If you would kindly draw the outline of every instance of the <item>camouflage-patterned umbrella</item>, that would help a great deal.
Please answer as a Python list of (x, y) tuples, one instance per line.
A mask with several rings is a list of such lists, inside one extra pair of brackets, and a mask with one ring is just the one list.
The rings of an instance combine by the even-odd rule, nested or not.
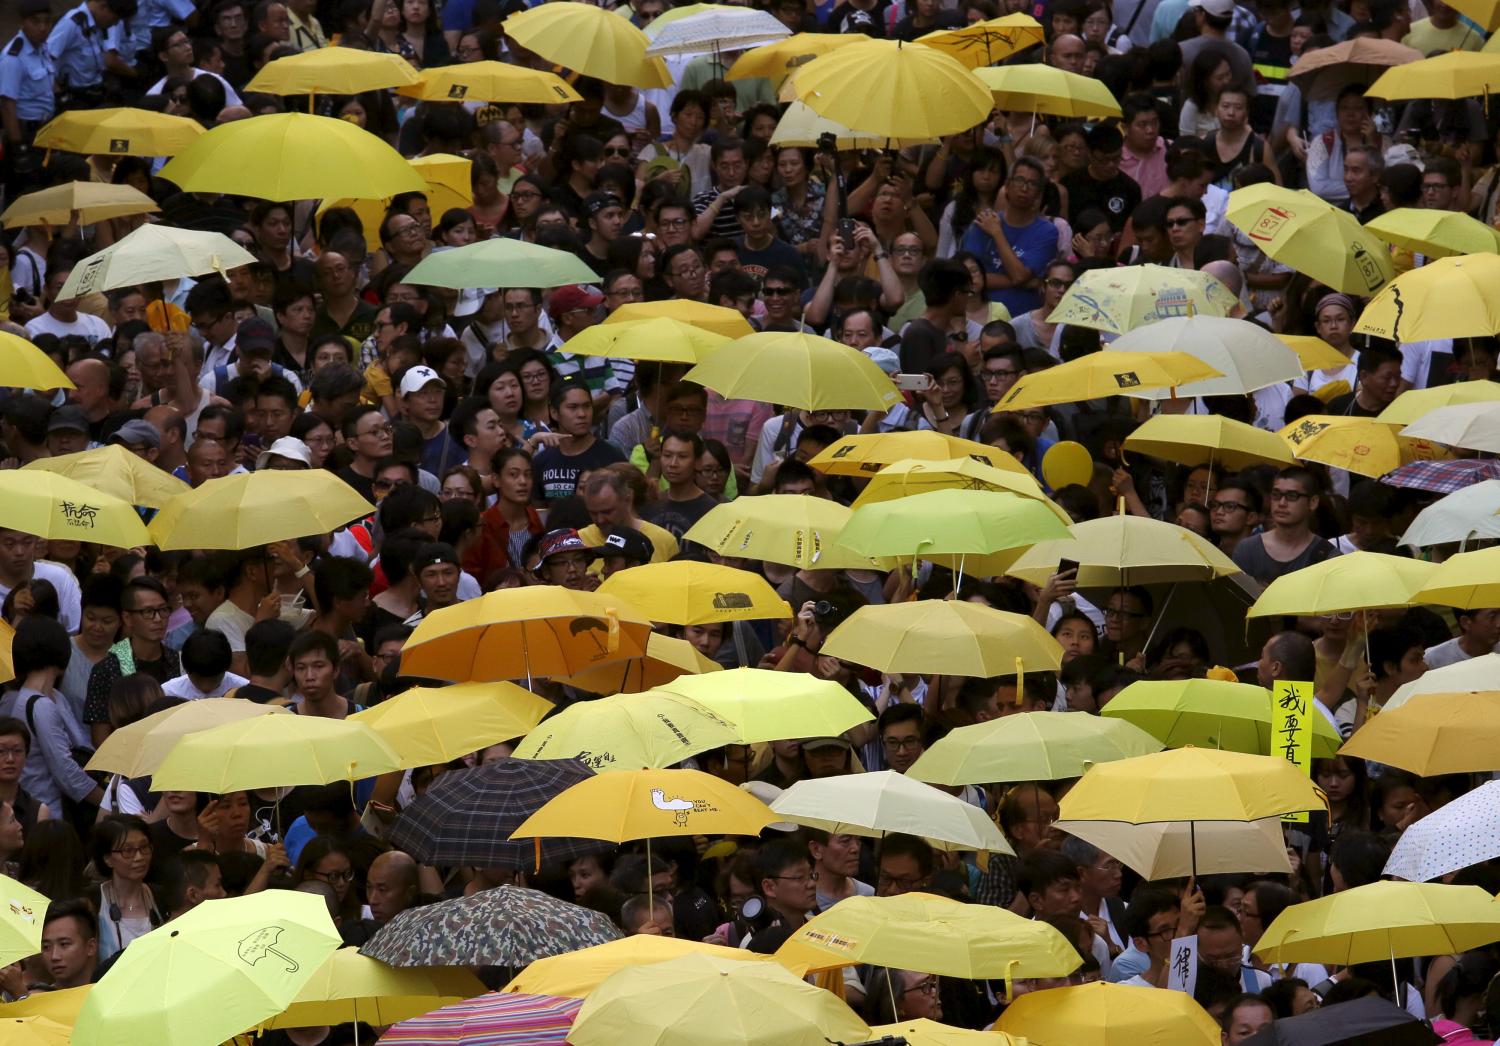
[(472, 866), (496, 868), (531, 868), (538, 862), (550, 864), (604, 851), (609, 845), (596, 840), (557, 838), (541, 840), (540, 852), (532, 840), (510, 841), (510, 837), (524, 820), (561, 792), (594, 774), (578, 760), (538, 760), (504, 759), (470, 769), (441, 775), (429, 790), (404, 811), (389, 830), (389, 842), (426, 864), (441, 866)]
[(397, 967), (424, 966), (496, 966), (523, 967), (534, 960), (617, 940), (622, 933), (605, 916), (538, 891), (512, 886), (504, 886), (402, 912), (385, 925), (360, 950), (362, 954)]

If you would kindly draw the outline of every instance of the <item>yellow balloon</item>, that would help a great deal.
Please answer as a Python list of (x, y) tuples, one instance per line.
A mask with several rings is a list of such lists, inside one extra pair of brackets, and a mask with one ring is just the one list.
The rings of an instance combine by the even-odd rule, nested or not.
[(1054, 491), (1069, 485), (1088, 485), (1093, 475), (1093, 463), (1087, 448), (1074, 441), (1060, 441), (1047, 450), (1042, 462), (1042, 473), (1045, 481)]

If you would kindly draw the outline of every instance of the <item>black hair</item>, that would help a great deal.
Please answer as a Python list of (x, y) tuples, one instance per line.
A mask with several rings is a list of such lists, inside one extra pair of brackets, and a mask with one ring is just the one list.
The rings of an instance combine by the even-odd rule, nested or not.
[(228, 640), (221, 631), (205, 628), (196, 631), (185, 640), (181, 649), (181, 663), (184, 671), (203, 677), (219, 676), (228, 671), (232, 660), (232, 651)]
[(248, 668), (252, 675), (269, 676), (280, 670), (287, 660), (288, 652), (297, 634), (294, 626), (277, 618), (256, 622), (245, 632), (245, 650)]

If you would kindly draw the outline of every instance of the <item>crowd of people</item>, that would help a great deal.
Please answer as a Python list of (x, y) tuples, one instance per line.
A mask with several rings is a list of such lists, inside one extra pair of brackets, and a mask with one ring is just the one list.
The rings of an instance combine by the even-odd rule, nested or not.
[[(1374, 418), (1405, 391), (1496, 378), (1494, 338), (1398, 343), (1352, 332), (1364, 303), (1273, 260), (1225, 216), (1229, 191), (1265, 182), (1308, 189), (1365, 222), (1401, 206), (1500, 218), (1496, 122), (1477, 99), (1386, 105), (1366, 96), (1360, 77), (1321, 92), (1290, 74), (1319, 50), (1367, 37), (1432, 53), (1481, 47), (1486, 32), (1442, 0), (1050, 0), (774, 0), (767, 9), (792, 32), (853, 33), (905, 41), (1009, 14), (1035, 15), (1046, 41), (1007, 58), (1097, 78), (1120, 100), (1121, 118), (1084, 122), (1011, 111), (935, 143), (882, 151), (772, 144), (784, 105), (770, 79), (732, 76), (736, 52), (671, 59), (674, 87), (638, 89), (563, 70), (505, 36), (516, 0), (89, 0), (60, 13), (46, 0), (14, 0), (19, 32), (0, 50), (4, 201), (69, 181), (131, 186), (157, 203), (154, 214), (9, 228), (0, 250), (0, 330), (26, 339), (62, 367), (74, 388), (54, 394), (9, 389), (0, 403), (5, 468), (113, 444), (194, 487), (249, 470), (326, 470), (376, 508), (338, 531), (231, 552), (109, 548), (0, 529), (0, 616), (14, 628), (13, 677), (0, 701), (0, 867), (49, 898), (40, 955), (0, 970), (4, 999), (95, 982), (131, 942), (206, 900), (288, 886), (324, 896), (346, 942), (358, 945), (400, 912), (445, 897), (521, 882), (603, 913), (623, 929), (772, 951), (811, 916), (849, 896), (931, 892), (1045, 919), (1075, 944), (1087, 979), (1165, 988), (1171, 940), (1197, 935), (1195, 996), (1237, 1044), (1272, 1020), (1376, 993), (1435, 1023), (1451, 1043), (1486, 1041), (1494, 949), (1365, 967), (1268, 967), (1249, 951), (1289, 905), (1376, 881), (1401, 832), (1479, 782), (1466, 776), (1425, 779), (1342, 755), (1312, 763), (1330, 810), (1286, 831), (1294, 875), (1145, 883), (1115, 857), (1052, 827), (1067, 782), (994, 782), (955, 790), (994, 818), (1018, 856), (949, 854), (912, 835), (872, 840), (806, 828), (718, 845), (659, 839), (649, 860), (633, 845), (542, 867), (431, 868), (383, 842), (379, 828), (446, 773), (512, 756), (513, 741), (385, 781), (204, 795), (88, 772), (84, 764), (112, 732), (183, 701), (228, 696), (340, 720), (404, 691), (402, 645), (427, 615), (491, 591), (540, 584), (587, 592), (622, 568), (686, 558), (757, 571), (790, 603), (789, 620), (664, 627), (720, 666), (758, 666), (834, 679), (868, 707), (872, 721), (845, 734), (699, 753), (693, 765), (768, 795), (802, 780), (886, 769), (904, 773), (947, 731), (1026, 711), (1095, 715), (1133, 681), (1193, 679), (1224, 663), (1249, 682), (1312, 681), (1319, 709), (1345, 738), (1407, 682), (1498, 648), (1500, 609), (1387, 608), (1281, 621), (1259, 651), (1227, 649), (1187, 622), (1164, 627), (1157, 595), (1143, 587), (1083, 593), (1066, 563), (1039, 586), (1004, 576), (962, 578), (962, 598), (1036, 619), (1063, 647), (1061, 671), (989, 678), (884, 674), (819, 652), (826, 638), (862, 605), (952, 595), (955, 572), (924, 562), (884, 570), (812, 568), (736, 559), (688, 536), (716, 505), (769, 493), (852, 502), (865, 483), (808, 464), (848, 435), (925, 431), (1011, 454), (1076, 524), (1122, 511), (1182, 526), (1224, 553), (1258, 585), (1352, 551), (1409, 554), (1396, 539), (1436, 495), (1316, 465), (1187, 468), (1121, 449), (1148, 413), (1128, 398), (995, 411), (1021, 378), (1101, 350), (1101, 332), (1049, 318), (1085, 272), (1144, 263), (1209, 273), (1238, 301), (1232, 313), (1284, 335), (1317, 335), (1347, 361), (1250, 394), (1166, 401), (1163, 412), (1214, 413), (1274, 431), (1312, 413)], [(114, 104), (196, 119), (205, 129), (310, 104), (248, 89), (268, 63), (329, 45), (399, 54), (418, 70), (492, 59), (564, 73), (582, 100), (560, 105), (417, 101), (391, 91), (316, 96), (313, 110), (357, 124), (411, 157), (453, 154), (468, 162), (468, 204), (439, 212), (426, 193), (401, 193), (376, 209), (185, 193), (159, 176), (165, 157), (68, 154), (31, 144), (57, 115)], [(719, 306), (746, 331), (818, 333), (861, 352), (909, 391), (890, 411), (810, 410), (725, 396), (684, 378), (689, 366), (570, 353), (569, 341), (623, 308), (647, 316), (674, 304)], [(86, 258), (149, 222), (225, 233), (255, 258), (227, 272), (65, 298), (63, 285)], [(1017, 997), (1068, 981), (983, 982), (877, 969), (848, 974), (839, 990), (874, 1023), (923, 1017), (984, 1029)], [(409, 279), (424, 258), (497, 237), (571, 253), (599, 277), (588, 284), (447, 289)], [(1046, 451), (1071, 439), (1094, 460), (1087, 482), (1047, 485)], [(267, 1032), (259, 1041), (315, 1046), (354, 1040), (340, 1027)], [(663, 0), (633, 0), (616, 12), (644, 30), (668, 8)], [(599, 696), (541, 678), (531, 686), (563, 707)], [(1500, 891), (1493, 862), (1455, 877)], [(1398, 273), (1428, 259), (1393, 249)]]

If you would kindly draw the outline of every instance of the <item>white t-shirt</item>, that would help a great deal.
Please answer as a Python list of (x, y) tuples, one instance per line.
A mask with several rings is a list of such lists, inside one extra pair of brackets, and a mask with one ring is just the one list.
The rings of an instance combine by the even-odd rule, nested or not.
[(110, 338), (111, 328), (105, 321), (94, 315), (79, 311), (75, 320), (69, 323), (58, 319), (49, 312), (45, 312), (24, 324), (28, 337), (33, 338), (40, 334), (53, 334), (60, 338), (72, 335), (81, 336), (92, 344), (100, 340)]
[(232, 602), (226, 599), (211, 614), (205, 623), (205, 628), (217, 630), (224, 634), (230, 645), (233, 653), (245, 653), (245, 633), (256, 623), (256, 617), (242, 610)]
[(199, 689), (185, 672), (162, 684), (162, 690), (165, 695), (190, 700), (195, 700), (205, 698), (220, 697), (237, 687), (244, 685), (249, 681), (245, 678), (227, 670), (217, 685), (207, 691)]
[[(212, 72), (194, 67), (190, 72), (193, 80), (200, 76), (210, 76), (217, 80), (224, 88), (226, 99), (226, 106), (237, 106), (242, 104), (241, 98), (227, 80), (220, 75)], [(164, 76), (145, 92), (148, 95), (160, 95), (165, 88), (166, 80)]]

